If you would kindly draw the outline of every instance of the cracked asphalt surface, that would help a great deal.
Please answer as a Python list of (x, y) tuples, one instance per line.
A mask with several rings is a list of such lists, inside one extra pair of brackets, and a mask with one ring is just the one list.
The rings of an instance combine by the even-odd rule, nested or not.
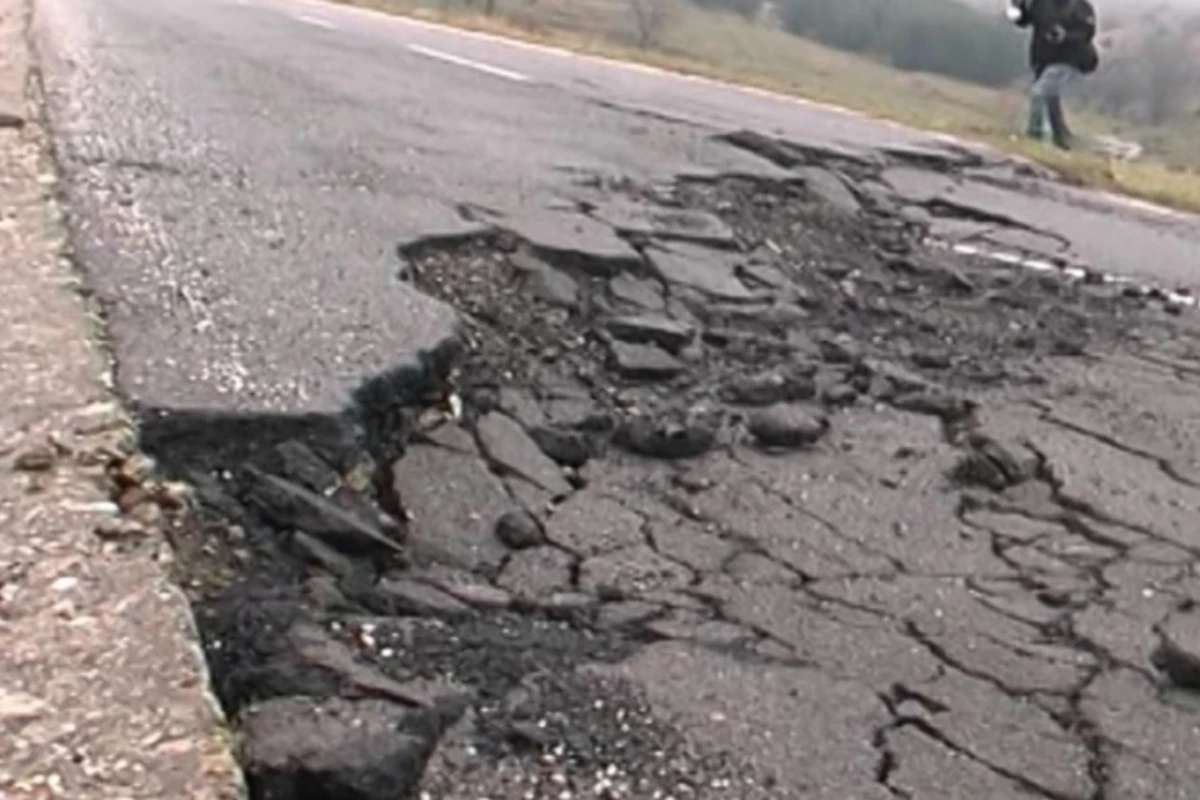
[[(992, 154), (830, 110), (315, 3), (39, 0), (36, 31), (77, 247), (108, 317), (121, 388), (141, 414), (143, 443), (167, 471), (194, 484), (198, 503), (172, 530), (219, 696), (246, 743), (240, 754), (254, 798), (1012, 798), (1190, 798), (1200, 777), (1198, 573), (1197, 327), (1186, 300), (1197, 223), (1063, 186)], [(463, 402), (462, 421), (417, 432), (412, 417), (454, 389)]]

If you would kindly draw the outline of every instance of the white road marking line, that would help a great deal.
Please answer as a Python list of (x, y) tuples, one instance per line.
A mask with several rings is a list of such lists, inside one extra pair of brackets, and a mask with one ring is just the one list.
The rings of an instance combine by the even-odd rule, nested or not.
[[(1071, 266), (1059, 266), (1043, 259), (1031, 258), (1015, 252), (990, 249), (963, 243), (953, 243), (935, 239), (926, 239), (928, 244), (951, 251), (960, 255), (986, 259), (1009, 265), (1015, 265), (1038, 272), (1060, 271), (1073, 280), (1081, 280), (1087, 277), (1087, 271), (1083, 268)], [(1123, 285), (1136, 285), (1144, 292), (1158, 291), (1168, 302), (1181, 306), (1194, 307), (1200, 305), (1200, 298), (1190, 294), (1173, 291), (1165, 291), (1148, 284), (1140, 284), (1133, 279), (1126, 276), (1105, 274), (1101, 276), (1102, 282)]]
[(516, 82), (526, 82), (531, 79), (524, 74), (469, 59), (434, 49), (411, 43), (407, 48), (412, 52), (432, 58), (475, 70)]
[(328, 30), (336, 30), (337, 26), (333, 23), (327, 20), (318, 17), (302, 14), (293, 16), (298, 21), (313, 26), (322, 28)]

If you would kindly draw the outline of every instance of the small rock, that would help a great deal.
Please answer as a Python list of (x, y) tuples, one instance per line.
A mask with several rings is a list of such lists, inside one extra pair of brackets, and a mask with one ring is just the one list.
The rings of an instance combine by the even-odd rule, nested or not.
[(143, 486), (151, 480), (156, 469), (156, 465), (153, 459), (143, 454), (134, 453), (122, 461), (111, 473), (114, 481), (120, 488), (139, 487)]
[(0, 728), (6, 728), (11, 734), (17, 728), (28, 724), (42, 717), (48, 710), (47, 703), (27, 693), (4, 688), (0, 688)]
[(854, 387), (846, 383), (836, 383), (826, 388), (822, 393), (822, 399), (828, 404), (834, 406), (846, 406), (853, 405), (858, 399), (859, 393)]
[(1168, 677), (1173, 684), (1180, 688), (1190, 690), (1200, 690), (1200, 615), (1193, 613), (1181, 613), (1169, 618), (1158, 630), (1160, 643), (1151, 655), (1151, 663)]
[(614, 340), (610, 345), (610, 366), (623, 377), (630, 380), (652, 381), (665, 380), (675, 377), (685, 371), (685, 365), (666, 352), (654, 346), (634, 344)]
[(798, 406), (785, 404), (780, 404), (754, 414), (749, 421), (748, 427), (751, 434), (760, 445), (767, 448), (793, 449), (808, 446), (817, 442), (829, 431), (830, 425), (826, 418), (813, 414)]
[(669, 459), (695, 458), (711, 450), (716, 444), (720, 418), (713, 414), (669, 412), (663, 415), (634, 417), (626, 421), (618, 432), (617, 443), (634, 453), (652, 458)]
[(16, 113), (5, 111), (0, 111), (0, 129), (20, 129), (25, 126), (26, 122), (24, 117)]
[(585, 464), (593, 455), (593, 446), (591, 440), (585, 433), (556, 426), (542, 426), (530, 430), (530, 436), (545, 454), (560, 464), (578, 469)]
[(777, 370), (736, 377), (720, 389), (721, 399), (730, 403), (752, 406), (767, 406), (783, 402), (791, 402), (810, 399), (816, 395), (817, 389), (815, 381), (808, 375)]
[(690, 325), (659, 315), (621, 316), (608, 321), (607, 327), (614, 337), (623, 341), (638, 344), (651, 343), (676, 354), (691, 341), (695, 332)]
[(973, 401), (955, 394), (934, 389), (930, 389), (922, 391), (907, 392), (891, 398), (890, 402), (896, 409), (938, 417), (948, 423), (960, 422), (968, 418), (974, 413), (976, 405)]
[(18, 454), (13, 461), (13, 468), (18, 471), (27, 472), (43, 472), (48, 471), (54, 467), (58, 457), (57, 451), (49, 444), (37, 444)]
[(598, 599), (591, 595), (580, 592), (563, 591), (554, 593), (536, 600), (533, 605), (538, 610), (551, 616), (562, 615), (571, 615), (589, 609), (599, 603)]
[(125, 542), (145, 538), (148, 532), (146, 526), (136, 520), (119, 518), (109, 518), (100, 521), (95, 529), (96, 535), (103, 540), (113, 542)]
[(515, 550), (521, 550), (539, 546), (545, 543), (546, 539), (544, 531), (538, 521), (526, 510), (515, 510), (506, 513), (498, 519), (496, 526), (496, 536), (508, 547)]
[(155, 502), (150, 501), (142, 503), (133, 508), (128, 514), (131, 518), (147, 528), (160, 528), (164, 523), (166, 516), (164, 510)]
[(972, 435), (968, 442), (969, 451), (959, 460), (952, 473), (953, 478), (966, 485), (977, 485), (999, 491), (1021, 484), (1033, 477), (1037, 469), (1037, 460), (1033, 453), (1004, 445), (989, 437), (977, 433)]

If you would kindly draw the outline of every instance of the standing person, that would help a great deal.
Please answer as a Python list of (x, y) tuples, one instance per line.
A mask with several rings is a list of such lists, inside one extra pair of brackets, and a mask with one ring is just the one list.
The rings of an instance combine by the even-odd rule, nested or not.
[(1081, 75), (1093, 73), (1099, 65), (1099, 55), (1094, 42), (1097, 27), (1095, 10), (1090, 0), (1009, 0), (1008, 17), (1018, 27), (1031, 28), (1030, 61), (1035, 78), (1031, 91), (1027, 135), (1035, 140), (1043, 138), (1045, 123), (1049, 122), (1053, 143), (1061, 149), (1070, 149), (1072, 136), (1067, 126), (1061, 96)]

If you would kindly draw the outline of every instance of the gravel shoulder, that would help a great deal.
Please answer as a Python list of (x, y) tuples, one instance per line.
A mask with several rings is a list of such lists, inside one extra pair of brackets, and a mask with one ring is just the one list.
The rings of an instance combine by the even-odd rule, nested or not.
[(25, 37), (28, 8), (23, 0), (0, 1), (0, 264), (5, 286), (0, 296), (0, 531), (0, 794), (6, 798), (233, 798), (240, 795), (238, 778), (211, 703), (187, 605), (168, 577), (169, 547), (152, 528), (115, 516), (107, 473), (129, 435), (128, 426), (104, 379), (108, 370), (81, 295), (53, 194), (54, 180), (32, 90), (36, 85)]

